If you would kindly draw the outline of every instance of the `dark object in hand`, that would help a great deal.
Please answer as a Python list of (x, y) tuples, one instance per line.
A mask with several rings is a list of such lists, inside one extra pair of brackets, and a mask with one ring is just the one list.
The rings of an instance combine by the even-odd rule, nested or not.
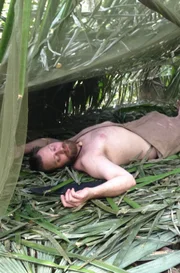
[(95, 187), (99, 185), (100, 185), (106, 181), (104, 180), (97, 180), (95, 181), (84, 182), (80, 184), (78, 184), (75, 182), (73, 182), (58, 189), (54, 191), (53, 189), (52, 193), (50, 190), (55, 187), (53, 186), (48, 186), (36, 188), (33, 188), (29, 189), (30, 192), (35, 194), (42, 195), (58, 195), (65, 194), (65, 192), (69, 189), (75, 188), (73, 189), (76, 191), (78, 191), (84, 189), (85, 187), (89, 187), (90, 188)]

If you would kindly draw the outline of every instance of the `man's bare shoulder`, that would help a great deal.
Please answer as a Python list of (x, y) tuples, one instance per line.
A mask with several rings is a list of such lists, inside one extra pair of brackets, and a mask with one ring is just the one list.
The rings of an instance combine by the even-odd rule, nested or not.
[(88, 153), (81, 157), (82, 158), (75, 163), (73, 167), (78, 170), (83, 171), (92, 176), (98, 178), (102, 179), (106, 179), (108, 180), (116, 176), (121, 175), (125, 173), (127, 174), (127, 173), (124, 169), (110, 161), (105, 155), (95, 155), (97, 154), (92, 155)]
[(89, 162), (89, 158), (92, 157), (92, 154), (89, 152), (86, 153), (77, 158), (73, 165), (73, 168), (77, 170), (84, 171), (86, 171), (86, 166), (87, 166)]

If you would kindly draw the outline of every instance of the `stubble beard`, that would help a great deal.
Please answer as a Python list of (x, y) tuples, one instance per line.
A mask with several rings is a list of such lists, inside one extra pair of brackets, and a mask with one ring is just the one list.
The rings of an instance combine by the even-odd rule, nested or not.
[(68, 148), (69, 149), (65, 150), (65, 153), (68, 158), (69, 158), (70, 162), (70, 163), (74, 162), (76, 158), (78, 153), (78, 149), (76, 143), (76, 142), (69, 140), (65, 140), (62, 145), (63, 147), (67, 146)]

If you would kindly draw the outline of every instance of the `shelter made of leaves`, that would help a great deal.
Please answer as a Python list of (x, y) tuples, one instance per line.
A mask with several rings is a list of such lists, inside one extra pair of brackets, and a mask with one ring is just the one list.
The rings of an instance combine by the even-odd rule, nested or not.
[(128, 121), (156, 108), (161, 111), (175, 116), (175, 102), (179, 97), (180, 75), (180, 0), (172, 0), (55, 0), (2, 0), (0, 4), (0, 28), (1, 34), (0, 47), (0, 191), (1, 242), (0, 247), (0, 272), (14, 273), (19, 272), (108, 272), (162, 272), (178, 265), (180, 260), (179, 239), (180, 232), (179, 155), (157, 162), (136, 162), (126, 168), (137, 176), (137, 187), (120, 197), (92, 201), (80, 210), (72, 211), (62, 208), (58, 197), (34, 196), (29, 194), (27, 188), (31, 185), (56, 185), (59, 180), (66, 184), (74, 180), (78, 183), (84, 183), (91, 178), (68, 169), (53, 175), (36, 174), (26, 169), (26, 158), (23, 162), (23, 148), (26, 140), (45, 135), (67, 138), (85, 127), (108, 119), (118, 122)]

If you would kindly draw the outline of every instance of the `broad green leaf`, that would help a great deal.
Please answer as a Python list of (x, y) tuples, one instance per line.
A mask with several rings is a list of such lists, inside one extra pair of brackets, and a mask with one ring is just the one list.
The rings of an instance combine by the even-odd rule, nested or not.
[[(14, 8), (16, 0), (12, 0), (10, 1), (10, 5), (9, 7), (6, 21), (5, 26), (3, 32), (3, 34), (0, 43), (0, 63), (1, 63), (8, 47), (8, 45), (12, 31), (14, 19)], [(3, 5), (3, 2), (6, 2), (2, 0), (0, 5)], [(0, 13), (2, 8), (3, 7), (0, 7)]]
[[(17, 0), (15, 7), (15, 19), (10, 44), (10, 52), (8, 62), (7, 75), (5, 88), (4, 90), (5, 94), (1, 111), (0, 122), (0, 160), (1, 164), (0, 173), (1, 178), (0, 189), (0, 217), (5, 213), (13, 194), (18, 177), (21, 165), (23, 153), (23, 148), (20, 157), (17, 159), (14, 158), (17, 146), (25, 143), (26, 136), (27, 116), (27, 90), (24, 91), (25, 86), (26, 74), (27, 49), (28, 43), (28, 37), (30, 21), (31, 1), (27, 1)], [(16, 74), (13, 72), (16, 71)]]
[(180, 257), (180, 251), (175, 251), (172, 253), (168, 254), (165, 256), (155, 260), (141, 265), (129, 270), (130, 273), (160, 273), (173, 267), (177, 265), (179, 265)]

